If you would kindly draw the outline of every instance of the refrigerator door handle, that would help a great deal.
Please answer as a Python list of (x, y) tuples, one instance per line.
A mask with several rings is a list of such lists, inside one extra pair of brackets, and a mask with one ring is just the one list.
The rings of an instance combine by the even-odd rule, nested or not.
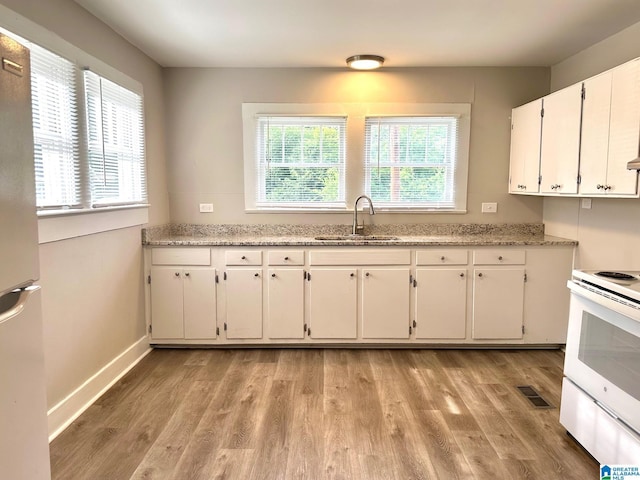
[[(5, 310), (0, 312), (0, 325), (5, 322), (19, 315), (24, 309), (31, 295), (35, 292), (40, 289), (41, 286), (33, 285), (28, 287), (11, 292), (0, 298), (0, 305), (9, 298), (11, 302), (10, 307)], [(15, 299), (16, 295), (18, 299)]]

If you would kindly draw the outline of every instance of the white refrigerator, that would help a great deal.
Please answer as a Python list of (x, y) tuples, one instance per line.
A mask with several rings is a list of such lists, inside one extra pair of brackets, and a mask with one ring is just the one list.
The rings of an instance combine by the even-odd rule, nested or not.
[(35, 198), (29, 50), (8, 37), (0, 34), (0, 157), (0, 480), (50, 480), (42, 321), (41, 316), (40, 287), (33, 283), (39, 279), (38, 238)]

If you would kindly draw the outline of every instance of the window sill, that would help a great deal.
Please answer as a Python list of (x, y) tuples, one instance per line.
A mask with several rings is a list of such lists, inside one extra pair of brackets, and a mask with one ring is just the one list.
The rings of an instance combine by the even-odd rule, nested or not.
[[(353, 214), (353, 208), (335, 209), (322, 208), (314, 209), (304, 209), (284, 208), (280, 209), (271, 208), (267, 209), (245, 209), (245, 213), (250, 214), (289, 214), (293, 213), (316, 214), (325, 214), (329, 213), (344, 214)], [(467, 214), (467, 209), (439, 209), (417, 208), (405, 207), (403, 208), (377, 207), (374, 202), (375, 213), (408, 214), (422, 214), (426, 213), (435, 214)], [(358, 210), (368, 212), (368, 207), (365, 207)]]
[(39, 243), (42, 244), (134, 226), (141, 225), (148, 223), (148, 204), (140, 205), (109, 207), (94, 209), (75, 209), (42, 211), (38, 212)]

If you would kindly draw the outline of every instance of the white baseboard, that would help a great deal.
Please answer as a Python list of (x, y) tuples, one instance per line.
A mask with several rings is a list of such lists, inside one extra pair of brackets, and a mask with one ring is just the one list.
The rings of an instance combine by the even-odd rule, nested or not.
[(102, 368), (68, 396), (48, 411), (48, 420), (49, 442), (53, 440), (115, 383), (148, 354), (152, 350), (149, 346), (149, 341), (147, 336), (140, 339)]

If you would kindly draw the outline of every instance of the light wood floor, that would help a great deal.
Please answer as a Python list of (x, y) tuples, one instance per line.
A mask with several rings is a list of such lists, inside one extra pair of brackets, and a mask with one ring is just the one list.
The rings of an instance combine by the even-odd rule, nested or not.
[[(103, 396), (51, 444), (53, 478), (66, 480), (191, 479), (306, 479), (313, 480), (336, 479), (589, 479), (598, 477), (598, 465), (568, 437), (558, 421), (563, 357), (560, 351), (387, 350), (277, 350), (158, 350), (154, 351)], [(534, 409), (514, 386), (533, 385), (556, 409)]]

